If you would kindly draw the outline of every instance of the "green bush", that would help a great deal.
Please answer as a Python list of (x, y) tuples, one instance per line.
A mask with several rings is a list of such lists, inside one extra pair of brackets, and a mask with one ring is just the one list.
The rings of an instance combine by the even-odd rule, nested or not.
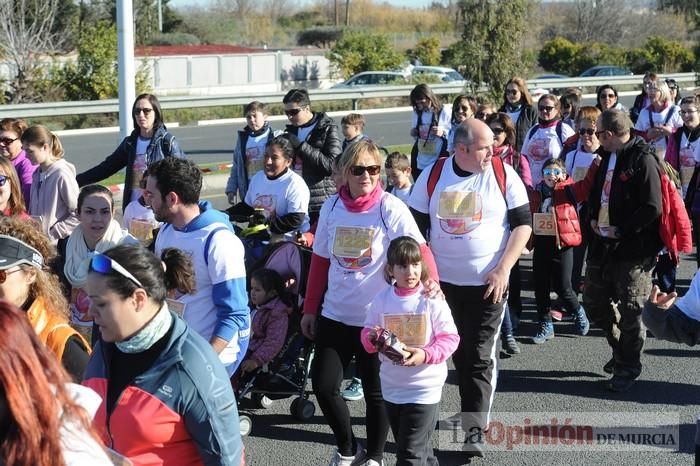
[(328, 59), (340, 73), (342, 77), (347, 78), (360, 72), (372, 70), (389, 70), (397, 68), (402, 63), (403, 57), (393, 47), (386, 36), (382, 34), (359, 32), (345, 33), (327, 54)]
[(419, 39), (413, 49), (407, 52), (409, 59), (416, 59), (420, 61), (422, 65), (431, 66), (441, 65), (440, 39), (434, 36), (424, 37)]

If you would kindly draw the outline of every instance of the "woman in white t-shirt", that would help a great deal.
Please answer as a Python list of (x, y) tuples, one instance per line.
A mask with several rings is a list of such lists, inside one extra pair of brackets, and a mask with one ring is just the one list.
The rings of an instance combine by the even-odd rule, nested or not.
[[(365, 351), (359, 338), (372, 300), (386, 285), (383, 276), (386, 251), (391, 240), (401, 236), (410, 236), (418, 242), (433, 278), (423, 285), (430, 291), (435, 293), (437, 273), (433, 257), (407, 206), (397, 198), (385, 192), (379, 182), (382, 159), (378, 146), (365, 139), (350, 146), (338, 160), (338, 173), (342, 174), (345, 184), (339, 187), (338, 193), (326, 200), (322, 206), (315, 238), (301, 325), (303, 334), (315, 342), (315, 355), (312, 370), (313, 389), (326, 420), (334, 433), (337, 448), (332, 457), (330, 465), (381, 464), (389, 425), (380, 386), (378, 356)], [(354, 355), (362, 384), (366, 403), (367, 453), (355, 440), (348, 408), (339, 391), (345, 369)]]
[(538, 101), (538, 123), (529, 130), (523, 143), (521, 153), (529, 159), (533, 186), (539, 184), (542, 180), (542, 168), (545, 161), (551, 158), (558, 158), (568, 138), (574, 135), (574, 129), (560, 120), (560, 100), (552, 94), (545, 94)]
[(454, 129), (460, 124), (466, 120), (474, 117), (477, 107), (477, 101), (475, 97), (461, 94), (457, 96), (454, 101), (452, 107), (452, 116), (450, 121), (451, 125), (448, 136), (448, 143), (447, 150), (449, 154), (453, 154), (453, 143)]
[(427, 84), (419, 84), (410, 92), (410, 101), (413, 108), (412, 123), (410, 135), (415, 140), (411, 154), (411, 162), (412, 174), (416, 180), (421, 171), (434, 162), (438, 157), (447, 155), (447, 138), (451, 125), (450, 121), (451, 115)]
[[(680, 164), (681, 181), (687, 206), (688, 206), (693, 228), (693, 233), (696, 244), (700, 244), (700, 196), (698, 196), (698, 181), (700, 162), (700, 96), (690, 96), (681, 99), (681, 115), (685, 125), (672, 136), (667, 149), (666, 160), (674, 166)], [(691, 168), (693, 169), (690, 180), (686, 181)], [(700, 253), (696, 259), (700, 268)]]
[(641, 110), (634, 128), (637, 134), (644, 138), (654, 149), (659, 160), (663, 160), (665, 156), (668, 139), (679, 128), (683, 125), (683, 121), (680, 115), (680, 108), (673, 103), (669, 89), (667, 84), (661, 80), (657, 80), (646, 90), (651, 102), (647, 107)]

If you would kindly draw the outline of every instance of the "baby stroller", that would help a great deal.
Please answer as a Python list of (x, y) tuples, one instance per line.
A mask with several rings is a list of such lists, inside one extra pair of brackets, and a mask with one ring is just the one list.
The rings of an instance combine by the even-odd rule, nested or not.
[[(290, 279), (288, 290), (294, 298), (295, 306), (289, 318), (289, 323), (284, 345), (275, 359), (254, 372), (243, 375), (239, 380), (236, 396), (239, 402), (248, 395), (258, 408), (268, 408), (276, 400), (296, 396), (290, 407), (290, 414), (303, 422), (312, 418), (315, 412), (315, 404), (308, 399), (311, 391), (306, 389), (313, 352), (312, 344), (300, 333), (301, 310), (306, 287), (306, 281), (311, 260), (311, 250), (292, 242), (280, 242), (269, 247), (264, 257), (251, 267), (250, 272), (264, 267), (277, 271), (282, 277)], [(250, 412), (241, 412), (239, 416), (241, 428), (241, 435), (248, 435), (252, 428), (252, 418)]]

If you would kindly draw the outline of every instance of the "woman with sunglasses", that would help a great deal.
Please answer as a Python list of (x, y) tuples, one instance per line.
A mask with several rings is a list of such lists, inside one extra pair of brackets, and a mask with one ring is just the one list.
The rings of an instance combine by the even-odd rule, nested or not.
[(24, 200), (21, 190), (21, 185), (17, 173), (10, 160), (0, 156), (0, 214), (7, 216), (18, 216), (25, 220), (30, 218), (26, 211)]
[(10, 118), (0, 119), (0, 155), (10, 161), (15, 169), (20, 182), (20, 187), (21, 193), (24, 199), (24, 205), (28, 206), (30, 202), (30, 193), (32, 181), (32, 176), (38, 166), (28, 159), (25, 152), (22, 147), (21, 136), (28, 127), (27, 123), (23, 119)]
[[(323, 413), (334, 434), (337, 447), (331, 459), (330, 466), (366, 465), (370, 466), (382, 464), (383, 451), (389, 426), (380, 386), (378, 356), (365, 351), (359, 338), (370, 304), (375, 296), (385, 285), (383, 273), (386, 251), (391, 240), (401, 236), (410, 236), (418, 241), (433, 278), (437, 278), (434, 260), (407, 206), (397, 198), (385, 192), (379, 182), (382, 158), (379, 148), (370, 141), (362, 140), (350, 146), (339, 159), (338, 171), (343, 177), (345, 184), (340, 186), (338, 194), (331, 197), (323, 205), (316, 233), (301, 326), (304, 336), (315, 341), (315, 353), (312, 371), (313, 390)], [(366, 454), (353, 435), (350, 414), (339, 390), (343, 379), (343, 372), (354, 355), (362, 384), (366, 405), (367, 448)], [(429, 281), (426, 287), (434, 294), (436, 285)]]
[(414, 179), (418, 178), (423, 169), (435, 162), (439, 156), (447, 156), (447, 137), (451, 127), (450, 115), (444, 108), (442, 103), (427, 84), (419, 84), (410, 92), (410, 103), (413, 108), (412, 121), (410, 136), (414, 138), (414, 143), (411, 154), (411, 166)]
[(680, 108), (672, 101), (668, 86), (664, 81), (656, 80), (653, 85), (647, 88), (647, 93), (650, 99), (650, 104), (641, 110), (638, 120), (636, 121), (634, 129), (637, 134), (644, 138), (647, 143), (651, 145), (660, 161), (664, 160), (667, 146), (667, 142), (672, 135), (684, 124), (680, 114)]
[(94, 345), (95, 341), (92, 334), (93, 321), (88, 315), (89, 300), (84, 289), (86, 283), (90, 261), (94, 254), (102, 252), (124, 243), (129, 244), (138, 243), (137, 239), (130, 235), (127, 230), (123, 230), (120, 225), (114, 218), (114, 205), (112, 193), (108, 188), (100, 185), (89, 185), (82, 188), (78, 197), (77, 206), (80, 223), (69, 237), (65, 246), (65, 264), (63, 270), (70, 289), (70, 300), (71, 324), (89, 341)]
[(601, 112), (610, 109), (615, 109), (626, 112), (625, 108), (618, 100), (618, 92), (612, 85), (607, 84), (600, 86), (597, 90), (597, 102), (596, 106)]
[(581, 94), (579, 90), (574, 88), (575, 89), (567, 89), (563, 95), (559, 98), (561, 111), (561, 117), (563, 122), (573, 128), (581, 105)]
[(122, 206), (122, 210), (132, 201), (139, 199), (142, 193), (139, 183), (147, 167), (154, 162), (168, 156), (184, 158), (185, 154), (176, 139), (166, 128), (160, 104), (156, 96), (152, 94), (145, 93), (138, 96), (135, 101), (132, 108), (132, 116), (134, 131), (124, 139), (111, 155), (98, 165), (84, 172), (77, 175), (77, 181), (80, 187), (90, 184), (97, 183), (113, 175), (126, 167)]
[(57, 277), (51, 271), (49, 265), (55, 258), (55, 252), (48, 239), (33, 224), (16, 217), (1, 217), (0, 222), (0, 298), (6, 300), (25, 312), (29, 321), (40, 339), (56, 357), (76, 382), (82, 380), (89, 356), (89, 344), (80, 334), (69, 325), (68, 312), (68, 305)]
[(175, 464), (181, 465), (210, 464), (237, 466), (241, 464), (242, 448), (236, 403), (228, 375), (209, 343), (192, 330), (187, 323), (170, 310), (166, 302), (167, 285), (173, 270), (140, 245), (120, 245), (102, 254), (94, 254), (87, 279), (87, 291), (91, 302), (89, 311), (100, 331), (100, 336), (89, 364), (83, 384), (94, 390), (103, 398), (95, 417), (95, 425), (106, 445), (130, 459), (134, 465)]
[(537, 121), (537, 112), (533, 106), (533, 102), (524, 79), (519, 77), (512, 77), (506, 84), (504, 89), (503, 102), (499, 112), (507, 113), (513, 122), (516, 129), (516, 136), (514, 146), (516, 150), (520, 151), (528, 131)]
[(0, 463), (15, 466), (109, 466), (113, 464), (108, 457), (101, 442), (91, 426), (91, 419), (101, 400), (93, 390), (71, 383), (67, 374), (41, 341), (21, 311), (6, 301), (0, 301), (0, 438)]
[(651, 104), (651, 97), (649, 94), (649, 89), (655, 86), (657, 79), (656, 73), (650, 71), (644, 74), (641, 93), (636, 96), (633, 105), (630, 109), (630, 118), (635, 125), (642, 110)]
[(677, 105), (680, 105), (682, 98), (680, 91), (679, 85), (675, 79), (670, 78), (664, 80), (668, 86), (672, 102)]
[(574, 129), (560, 120), (560, 103), (558, 98), (551, 94), (545, 94), (538, 100), (538, 123), (529, 129), (523, 144), (521, 153), (527, 157), (530, 164), (533, 187), (542, 181), (542, 170), (544, 162), (551, 158), (558, 158), (568, 138), (574, 135)]
[(448, 143), (447, 150), (450, 155), (453, 151), (453, 145), (454, 129), (464, 121), (470, 118), (473, 118), (476, 112), (477, 106), (477, 101), (474, 96), (460, 95), (455, 98), (452, 107), (452, 116), (450, 121), (451, 125), (448, 136)]

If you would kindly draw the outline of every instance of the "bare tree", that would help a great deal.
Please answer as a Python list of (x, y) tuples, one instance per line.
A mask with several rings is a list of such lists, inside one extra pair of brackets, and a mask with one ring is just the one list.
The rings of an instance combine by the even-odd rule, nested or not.
[(46, 54), (56, 51), (59, 47), (62, 39), (59, 34), (52, 32), (59, 5), (59, 0), (0, 0), (0, 54), (12, 64), (14, 76), (10, 80), (10, 102), (17, 103), (34, 100), (38, 97), (37, 92), (40, 85), (42, 74), (42, 60)]

